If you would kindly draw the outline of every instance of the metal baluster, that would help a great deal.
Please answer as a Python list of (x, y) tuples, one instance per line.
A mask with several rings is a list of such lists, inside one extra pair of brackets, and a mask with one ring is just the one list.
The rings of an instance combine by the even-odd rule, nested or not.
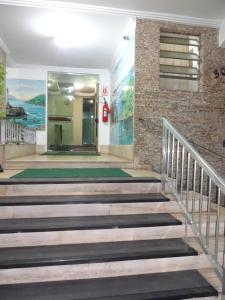
[(6, 123), (3, 119), (3, 121), (1, 121), (1, 143), (4, 144), (6, 143)]
[(180, 194), (181, 202), (183, 202), (183, 186), (184, 170), (184, 161), (185, 149), (183, 145), (182, 147), (182, 156), (181, 171), (181, 190)]
[(170, 131), (168, 131), (168, 135), (167, 148), (167, 173), (166, 171), (167, 181), (169, 177), (170, 162), (170, 140), (171, 134), (170, 136)]
[(203, 187), (204, 171), (202, 167), (201, 169), (200, 186), (200, 190), (199, 205), (199, 230), (201, 235), (202, 231), (201, 233), (202, 224), (202, 213), (203, 197)]
[(21, 143), (22, 142), (22, 138), (21, 127), (19, 125), (19, 142)]
[(10, 123), (9, 129), (10, 139), (10, 143), (12, 143), (12, 123)]
[(177, 141), (177, 149), (176, 164), (176, 179), (175, 183), (176, 193), (178, 192), (178, 183), (179, 169), (179, 153), (180, 143), (181, 142)]
[(8, 140), (7, 139), (7, 129), (8, 123), (6, 121), (5, 126), (5, 142), (6, 144)]
[(218, 251), (219, 239), (219, 235), (220, 219), (220, 208), (221, 196), (221, 192), (220, 188), (218, 188), (217, 203), (217, 211), (216, 220), (215, 237), (215, 257), (217, 262), (218, 260)]
[(16, 124), (13, 124), (13, 143), (17, 142), (16, 141)]
[(9, 124), (10, 123), (6, 122), (6, 130), (5, 128), (6, 136), (6, 143), (10, 142), (9, 141), (9, 136), (8, 132)]
[(167, 130), (165, 126), (163, 126), (163, 134), (162, 151), (162, 163), (161, 170), (162, 168), (161, 172), (162, 186), (162, 191), (165, 192), (166, 176), (167, 157)]
[(20, 141), (19, 128), (18, 124), (17, 126), (17, 140), (18, 144)]
[(210, 217), (211, 211), (211, 196), (212, 184), (212, 180), (209, 176), (208, 196), (207, 209), (207, 216), (206, 233), (206, 248), (210, 247), (209, 246), (209, 242), (210, 230), (210, 219), (211, 215)]
[(186, 209), (188, 213), (189, 207), (189, 203), (188, 203), (189, 201), (189, 197), (188, 199), (189, 193), (189, 185), (190, 169), (190, 153), (188, 153), (187, 164), (187, 180), (186, 195)]
[(193, 186), (192, 201), (192, 215), (195, 211), (195, 197), (196, 181), (196, 166), (197, 168), (196, 160), (194, 160), (194, 164), (193, 177)]
[(173, 134), (172, 143), (172, 150), (171, 165), (171, 177), (173, 180), (174, 174), (174, 154), (175, 140), (174, 136)]

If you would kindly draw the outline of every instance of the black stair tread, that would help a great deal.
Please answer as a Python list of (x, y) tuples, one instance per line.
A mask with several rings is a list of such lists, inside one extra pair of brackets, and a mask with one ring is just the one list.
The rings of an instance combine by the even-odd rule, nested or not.
[(21, 178), (0, 179), (0, 185), (10, 185), (31, 184), (68, 184), (93, 183), (91, 184), (100, 183), (160, 183), (161, 181), (160, 179), (153, 177), (88, 177), (80, 178), (82, 177), (79, 177), (75, 178)]
[(132, 241), (98, 243), (71, 245), (37, 246), (31, 247), (0, 248), (0, 269), (30, 267), (56, 265), (77, 264), (88, 263), (107, 262), (128, 260), (160, 258), (165, 257), (173, 257), (197, 255), (197, 251), (185, 243), (183, 239), (178, 238), (174, 239), (162, 239), (154, 240)]
[(38, 218), (12, 219), (0, 219), (0, 233), (27, 232), (57, 231), (64, 230), (82, 230), (120, 228), (150, 227), (160, 226), (179, 225), (183, 223), (174, 217), (170, 214), (166, 213), (159, 213), (155, 214), (145, 214), (123, 215), (115, 215), (93, 216), (71, 217)]
[(19, 300), (152, 300), (181, 299), (185, 299), (197, 297), (204, 297), (217, 296), (218, 294), (214, 287), (196, 270), (189, 270), (185, 271), (181, 271), (160, 273), (142, 275), (111, 277), (105, 278), (87, 279), (68, 281), (37, 283), (20, 284), (6, 285), (0, 285), (0, 291), (1, 299), (8, 300), (16, 299)]
[(56, 195), (50, 196), (14, 196), (0, 197), (0, 206), (16, 205), (36, 205), (57, 204), (73, 204), (100, 203), (104, 204), (111, 203), (125, 203), (148, 202), (166, 202), (170, 200), (163, 195), (159, 193), (148, 193), (146, 194), (111, 194), (89, 195), (64, 195), (54, 196)]

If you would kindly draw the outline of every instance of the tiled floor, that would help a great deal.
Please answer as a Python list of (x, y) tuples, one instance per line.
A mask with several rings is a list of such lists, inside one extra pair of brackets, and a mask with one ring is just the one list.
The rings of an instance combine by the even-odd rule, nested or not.
[(22, 171), (24, 170), (4, 170), (4, 172), (1, 172), (0, 175), (0, 179), (7, 179), (21, 172)]
[[(34, 155), (29, 155), (21, 157), (19, 157), (8, 160), (10, 162), (44, 162), (57, 162), (61, 161), (68, 162), (90, 162), (90, 164), (93, 162), (107, 163), (108, 162), (119, 162), (117, 163), (130, 162), (127, 159), (107, 154), (103, 154), (99, 156), (49, 156), (45, 155), (33, 154)], [(126, 172), (135, 177), (154, 177), (159, 178), (160, 176), (159, 174), (148, 170), (136, 169), (122, 169)], [(15, 175), (23, 170), (21, 167), (20, 169), (8, 170), (6, 170), (2, 173), (0, 173), (0, 179), (9, 178), (14, 175)]]

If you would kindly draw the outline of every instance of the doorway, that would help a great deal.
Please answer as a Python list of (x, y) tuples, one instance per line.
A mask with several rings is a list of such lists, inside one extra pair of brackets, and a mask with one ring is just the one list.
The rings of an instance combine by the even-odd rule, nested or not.
[(70, 74), (50, 72), (48, 75), (48, 151), (97, 151), (98, 132), (97, 127), (98, 120), (97, 115), (97, 106), (98, 76), (96, 75), (90, 75)]
[(83, 132), (82, 137), (83, 145), (94, 145), (95, 143), (94, 138), (95, 120), (95, 112), (94, 99), (89, 99), (83, 98), (83, 122), (82, 126)]

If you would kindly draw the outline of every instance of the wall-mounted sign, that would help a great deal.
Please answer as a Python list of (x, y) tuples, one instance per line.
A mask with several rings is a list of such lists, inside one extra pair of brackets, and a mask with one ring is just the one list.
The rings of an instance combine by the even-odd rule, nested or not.
[(105, 97), (108, 96), (108, 86), (107, 85), (103, 85), (101, 86), (100, 95), (101, 97)]

